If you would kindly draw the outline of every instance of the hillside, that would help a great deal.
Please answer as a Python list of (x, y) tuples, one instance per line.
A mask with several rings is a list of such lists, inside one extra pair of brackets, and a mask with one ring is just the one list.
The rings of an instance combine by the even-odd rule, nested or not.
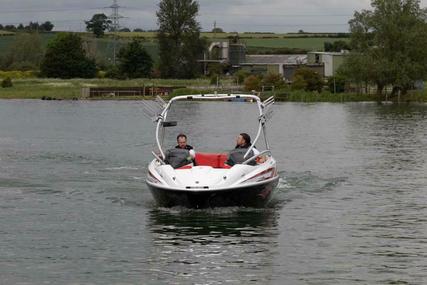
[[(264, 33), (242, 33), (238, 35), (242, 42), (246, 43), (248, 50), (252, 53), (259, 51), (262, 52), (266, 50), (273, 53), (277, 49), (283, 48), (298, 49), (310, 51), (315, 50), (323, 50), (324, 42), (332, 42), (338, 40), (348, 40), (345, 34), (331, 34), (327, 33), (317, 34), (286, 34)], [(80, 33), (88, 46), (88, 49), (91, 53), (99, 62), (107, 64), (111, 62), (114, 46), (113, 34), (107, 34), (106, 37), (98, 39), (87, 33)], [(117, 48), (127, 43), (133, 38), (138, 38), (142, 40), (147, 50), (153, 58), (155, 62), (158, 62), (158, 53), (156, 33), (152, 32), (130, 32), (128, 33), (118, 33), (118, 41)], [(8, 46), (16, 39), (17, 35), (9, 32), (0, 32), (0, 54), (4, 54), (7, 50)], [(207, 38), (211, 41), (219, 41), (226, 40), (237, 35), (234, 33), (202, 33), (202, 36)], [(55, 33), (46, 33), (41, 35), (44, 46), (48, 44), (49, 40), (55, 36)]]

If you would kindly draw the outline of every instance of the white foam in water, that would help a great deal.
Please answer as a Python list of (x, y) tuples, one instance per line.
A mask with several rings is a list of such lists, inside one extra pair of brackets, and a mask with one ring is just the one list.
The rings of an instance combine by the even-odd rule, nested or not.
[(232, 207), (209, 208), (207, 209), (192, 209), (184, 207), (178, 206), (169, 208), (162, 207), (158, 207), (157, 210), (164, 212), (168, 214), (183, 214), (200, 213), (212, 215), (222, 215), (233, 214), (238, 212), (247, 211), (258, 211), (259, 209), (252, 208)]
[(131, 177), (135, 180), (143, 180), (146, 178), (144, 177)]
[(295, 187), (288, 183), (288, 182), (285, 177), (280, 177), (279, 182), (277, 186), (277, 189), (281, 190), (282, 189), (290, 189), (295, 188)]
[(138, 167), (128, 166), (122, 166), (118, 167), (114, 167), (106, 168), (106, 170), (114, 171), (115, 170), (139, 170), (139, 168)]

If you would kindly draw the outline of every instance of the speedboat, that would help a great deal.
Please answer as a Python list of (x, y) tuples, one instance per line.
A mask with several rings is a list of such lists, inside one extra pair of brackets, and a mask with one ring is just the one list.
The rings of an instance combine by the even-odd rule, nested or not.
[[(144, 109), (153, 119), (156, 124), (156, 136), (157, 152), (152, 152), (154, 158), (149, 165), (146, 183), (158, 205), (162, 207), (169, 207), (180, 206), (189, 208), (240, 207), (265, 207), (271, 199), (279, 180), (276, 162), (271, 153), (266, 133), (266, 124), (272, 113), (271, 107), (274, 103), (274, 96), (262, 102), (258, 96), (242, 94), (200, 94), (174, 97), (167, 103), (159, 97), (154, 101), (157, 107), (144, 103)], [(257, 104), (257, 114), (259, 123), (257, 133), (252, 145), (248, 149), (244, 149), (243, 160), (231, 166), (225, 162), (231, 157), (229, 153), (210, 153), (196, 152), (192, 163), (185, 165), (171, 165), (166, 158), (168, 154), (163, 145), (165, 128), (177, 126), (178, 122), (167, 122), (168, 113), (174, 103), (181, 101), (196, 101), (209, 101), (214, 100), (231, 102), (241, 100)], [(253, 151), (254, 146), (263, 135), (266, 148), (255, 155)]]

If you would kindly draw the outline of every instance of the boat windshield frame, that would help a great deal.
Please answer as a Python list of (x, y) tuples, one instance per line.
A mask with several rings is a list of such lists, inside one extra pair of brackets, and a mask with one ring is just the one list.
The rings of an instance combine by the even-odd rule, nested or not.
[[(246, 94), (198, 94), (196, 95), (189, 95), (177, 96), (171, 99), (165, 106), (161, 113), (157, 116), (156, 120), (157, 124), (156, 129), (156, 141), (158, 149), (160, 152), (160, 157), (165, 158), (165, 155), (163, 149), (164, 132), (164, 128), (163, 123), (167, 121), (168, 112), (173, 104), (178, 101), (223, 101), (223, 100), (227, 101), (235, 99), (242, 99), (251, 100), (257, 104), (258, 112), (259, 112), (258, 117), (259, 122), (257, 134), (251, 146), (247, 151), (244, 156), (245, 159), (252, 150), (262, 134), (263, 134), (266, 146), (266, 150), (270, 150), (268, 139), (267, 140), (266, 127), (267, 115), (265, 111), (265, 105), (258, 96), (254, 95)], [(272, 100), (273, 99), (269, 98), (265, 102)]]

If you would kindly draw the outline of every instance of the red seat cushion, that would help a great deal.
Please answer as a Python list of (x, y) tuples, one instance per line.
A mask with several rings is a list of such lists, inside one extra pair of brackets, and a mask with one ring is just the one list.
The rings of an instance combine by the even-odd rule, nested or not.
[(224, 163), (228, 160), (228, 156), (227, 154), (217, 153), (196, 153), (195, 161), (197, 166), (210, 166), (214, 168), (228, 168), (226, 164)]
[(192, 165), (186, 165), (184, 166), (183, 166), (179, 168), (176, 168), (179, 170), (192, 169)]

